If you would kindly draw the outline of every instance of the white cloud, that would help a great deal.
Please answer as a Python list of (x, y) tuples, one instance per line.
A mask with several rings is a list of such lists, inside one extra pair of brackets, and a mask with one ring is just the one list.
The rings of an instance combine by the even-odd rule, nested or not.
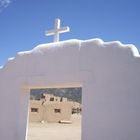
[(9, 0), (0, 0), (0, 11), (1, 11), (5, 8), (9, 6), (9, 4), (13, 1)]

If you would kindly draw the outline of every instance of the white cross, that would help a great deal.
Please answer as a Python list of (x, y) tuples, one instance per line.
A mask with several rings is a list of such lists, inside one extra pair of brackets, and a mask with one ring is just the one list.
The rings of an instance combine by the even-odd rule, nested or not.
[(55, 19), (55, 25), (54, 29), (47, 31), (45, 33), (46, 36), (54, 35), (54, 42), (58, 42), (59, 40), (59, 35), (60, 33), (69, 32), (70, 30), (68, 26), (60, 28), (60, 19)]

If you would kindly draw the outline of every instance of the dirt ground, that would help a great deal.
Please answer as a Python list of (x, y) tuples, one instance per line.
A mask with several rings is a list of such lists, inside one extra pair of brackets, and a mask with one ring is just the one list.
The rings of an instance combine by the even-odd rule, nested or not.
[(75, 115), (77, 114), (73, 115), (72, 116), (72, 123), (70, 124), (51, 123), (31, 123), (29, 124), (28, 133), (28, 139), (26, 140), (81, 140), (81, 115)]

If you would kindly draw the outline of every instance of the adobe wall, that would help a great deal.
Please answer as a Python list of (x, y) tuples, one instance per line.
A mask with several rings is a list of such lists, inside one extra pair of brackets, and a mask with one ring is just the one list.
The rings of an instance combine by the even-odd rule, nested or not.
[(140, 126), (140, 92), (140, 80), (139, 76), (140, 68), (140, 60), (138, 50), (132, 45), (123, 45), (119, 42), (104, 42), (98, 38), (94, 40), (81, 41), (79, 40), (72, 40), (55, 43), (40, 45), (35, 48), (31, 51), (18, 53), (15, 59), (10, 59), (6, 65), (0, 70), (0, 108), (1, 112), (0, 121), (0, 136), (2, 140), (25, 140), (26, 134), (26, 129), (28, 117), (28, 104), (30, 88), (37, 87), (47, 87), (58, 86), (62, 87), (71, 86), (82, 86), (82, 114), (83, 112), (82, 121), (82, 140), (110, 140), (114, 139), (119, 140), (136, 140), (140, 139), (140, 132), (139, 134)]
[[(59, 103), (51, 103), (45, 106), (46, 110), (45, 108), (44, 116), (44, 120), (48, 122), (56, 122), (58, 123), (60, 121), (70, 121), (71, 118), (72, 104), (68, 102), (61, 102)], [(61, 113), (55, 113), (54, 110), (55, 109), (57, 108), (61, 109)]]
[[(42, 105), (42, 101), (34, 100), (29, 100), (29, 110), (28, 108), (29, 114), (29, 122), (39, 122), (43, 121), (43, 117), (45, 117), (43, 115), (44, 111), (44, 107)], [(30, 109), (34, 108), (38, 109), (37, 112), (32, 112), (32, 110)]]
[[(51, 102), (50, 100), (45, 102), (44, 103), (43, 105), (42, 102), (44, 101), (40, 100), (30, 100), (29, 103), (29, 122), (43, 122), (41, 121), (50, 122), (57, 122), (57, 123), (61, 121), (69, 121), (71, 120), (72, 106), (73, 105), (72, 102), (64, 102), (66, 101), (62, 102), (54, 101)], [(55, 112), (55, 109), (60, 109), (60, 112)], [(35, 112), (34, 112), (30, 109), (34, 109), (33, 108), (38, 110)], [(60, 99), (60, 97), (55, 97), (55, 100), (56, 98)], [(53, 97), (54, 99), (54, 96), (52, 96)]]

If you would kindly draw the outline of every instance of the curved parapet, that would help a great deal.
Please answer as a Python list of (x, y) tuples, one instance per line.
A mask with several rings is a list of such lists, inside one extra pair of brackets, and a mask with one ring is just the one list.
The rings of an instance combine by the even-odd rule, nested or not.
[(31, 50), (29, 51), (18, 52), (16, 57), (9, 58), (6, 64), (5, 65), (0, 67), (0, 69), (2, 69), (10, 63), (12, 63), (12, 61), (16, 61), (19, 57), (23, 57), (27, 55), (32, 55), (39, 54), (43, 55), (46, 51), (51, 51), (68, 46), (75, 46), (76, 43), (79, 47), (79, 52), (82, 46), (88, 46), (86, 45), (100, 48), (104, 47), (102, 48), (119, 48), (117, 49), (128, 51), (133, 54), (134, 57), (140, 57), (139, 51), (138, 50), (135, 45), (131, 44), (123, 44), (119, 41), (104, 42), (102, 39), (96, 38), (95, 39), (85, 40), (78, 40), (76, 39), (64, 41), (52, 43), (47, 44), (43, 44), (39, 45)]

